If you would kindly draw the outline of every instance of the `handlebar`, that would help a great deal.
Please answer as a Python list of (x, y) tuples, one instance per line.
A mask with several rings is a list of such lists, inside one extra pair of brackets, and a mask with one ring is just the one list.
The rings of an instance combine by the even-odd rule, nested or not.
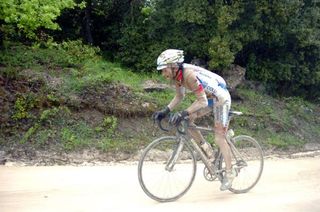
[(160, 129), (164, 131), (168, 132), (174, 129), (175, 127), (179, 133), (182, 134), (186, 134), (186, 129), (188, 125), (189, 121), (188, 123), (189, 118), (187, 117), (186, 117), (179, 122), (180, 123), (174, 124), (170, 122), (170, 117), (168, 121), (167, 119), (168, 127), (164, 127), (163, 124), (163, 120), (165, 119), (157, 120), (156, 121), (156, 122)]
[[(175, 127), (179, 134), (186, 134), (186, 129), (190, 128), (189, 127), (189, 118), (188, 116), (182, 119), (179, 123), (175, 124), (174, 124), (171, 122), (170, 122), (172, 114), (169, 116), (169, 120), (168, 118), (164, 118), (160, 120), (158, 119), (154, 119), (154, 122), (156, 122), (159, 128), (164, 131), (168, 132), (173, 130)], [(238, 116), (243, 115), (243, 113), (238, 111), (229, 111), (229, 120), (234, 116)], [(168, 126), (169, 127), (165, 127), (163, 123), (164, 123), (164, 119)], [(206, 130), (205, 128), (204, 130)], [(211, 129), (210, 130), (211, 132)]]

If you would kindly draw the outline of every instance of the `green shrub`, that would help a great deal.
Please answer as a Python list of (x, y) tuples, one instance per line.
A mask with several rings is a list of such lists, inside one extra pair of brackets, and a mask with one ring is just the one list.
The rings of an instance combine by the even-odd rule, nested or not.
[(75, 149), (81, 142), (79, 138), (68, 128), (62, 128), (61, 133), (61, 135), (62, 143), (65, 149), (70, 151), (71, 150)]
[(39, 123), (36, 123), (34, 126), (30, 127), (26, 133), (25, 133), (20, 141), (20, 143), (24, 144), (25, 143), (32, 137), (39, 128), (40, 127)]
[(104, 118), (102, 125), (102, 127), (106, 129), (109, 135), (110, 134), (114, 134), (118, 123), (117, 123), (118, 121), (116, 117), (114, 116), (108, 116)]
[(94, 138), (96, 131), (95, 133), (94, 129), (89, 126), (85, 122), (81, 121), (78, 122), (73, 124), (66, 125), (62, 127), (60, 136), (61, 142), (65, 150), (70, 151), (81, 148), (88, 147)]
[(61, 68), (80, 67), (88, 60), (93, 60), (97, 59), (100, 52), (99, 48), (90, 46), (84, 44), (79, 40), (74, 41), (69, 41), (58, 44), (56, 43), (47, 44), (43, 46), (41, 45), (28, 46), (16, 43), (7, 43), (6, 48), (1, 52), (0, 57), (0, 64), (7, 68), (13, 67), (23, 69), (31, 68), (37, 70), (44, 67), (51, 69)]
[(279, 133), (277, 134), (272, 134), (266, 141), (267, 144), (271, 146), (274, 146), (281, 149), (287, 149), (290, 147), (302, 147), (305, 143), (306, 142), (299, 139), (294, 135), (291, 135), (287, 133)]
[(63, 52), (66, 57), (65, 59), (68, 64), (81, 64), (88, 60), (93, 60), (99, 58), (97, 55), (100, 53), (100, 49), (97, 47), (95, 47), (83, 44), (81, 40), (74, 40), (76, 41), (72, 41), (62, 42), (63, 43), (56, 45), (58, 52)]
[(33, 118), (32, 113), (31, 115), (30, 110), (34, 108), (37, 103), (37, 99), (35, 95), (32, 93), (28, 93), (30, 94), (23, 94), (18, 96), (15, 102), (14, 107), (14, 114), (12, 115), (12, 119), (17, 120), (19, 120), (29, 118)]

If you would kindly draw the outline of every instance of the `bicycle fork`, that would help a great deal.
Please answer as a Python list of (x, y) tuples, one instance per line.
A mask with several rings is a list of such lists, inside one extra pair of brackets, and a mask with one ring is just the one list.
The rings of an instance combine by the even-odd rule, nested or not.
[(173, 150), (172, 154), (169, 159), (166, 165), (165, 170), (170, 172), (174, 170), (173, 169), (184, 146), (184, 142), (182, 138), (179, 138), (177, 142), (178, 143), (174, 149)]

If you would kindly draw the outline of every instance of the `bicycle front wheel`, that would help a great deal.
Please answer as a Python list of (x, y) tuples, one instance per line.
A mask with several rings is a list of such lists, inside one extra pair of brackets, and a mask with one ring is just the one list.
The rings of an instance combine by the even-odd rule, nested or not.
[[(234, 193), (243, 193), (247, 192), (255, 186), (258, 182), (261, 176), (263, 169), (264, 164), (263, 153), (262, 149), (258, 142), (250, 136), (241, 135), (233, 138), (233, 145), (230, 145), (231, 150), (232, 154), (232, 166), (236, 172), (236, 176), (233, 181), (232, 186), (229, 190)], [(225, 165), (221, 163), (221, 167)]]
[(149, 144), (142, 154), (138, 166), (138, 174), (139, 182), (144, 192), (151, 198), (160, 202), (167, 202), (176, 200), (185, 194), (190, 188), (194, 180), (196, 172), (196, 160), (193, 151), (185, 141), (180, 138), (168, 136), (169, 137), (163, 137), (156, 140)]

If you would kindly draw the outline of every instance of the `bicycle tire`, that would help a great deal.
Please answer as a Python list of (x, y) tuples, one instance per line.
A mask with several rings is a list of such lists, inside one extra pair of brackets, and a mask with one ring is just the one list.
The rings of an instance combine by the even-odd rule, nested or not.
[[(186, 143), (188, 142), (180, 141), (174, 136), (166, 136), (155, 140), (146, 147), (140, 158), (138, 166), (138, 177), (140, 185), (144, 192), (151, 198), (160, 202), (168, 202), (177, 200), (185, 194), (190, 188), (195, 178), (197, 168), (196, 165), (196, 159), (191, 147)], [(183, 142), (183, 148), (178, 157), (173, 170), (169, 171), (165, 168), (167, 163), (171, 160), (177, 147), (179, 142)]]
[[(257, 184), (261, 177), (263, 170), (264, 163), (263, 152), (261, 147), (257, 141), (253, 138), (249, 136), (244, 135), (240, 135), (233, 138), (232, 141), (237, 151), (233, 149), (230, 151), (233, 151), (232, 156), (232, 167), (236, 169), (236, 176), (233, 181), (231, 188), (229, 190), (234, 193), (238, 194), (247, 192), (253, 188)], [(222, 169), (225, 167), (223, 156), (220, 160), (219, 168)], [(223, 177), (222, 175), (218, 178), (222, 181)], [(237, 157), (237, 159), (234, 158)]]

